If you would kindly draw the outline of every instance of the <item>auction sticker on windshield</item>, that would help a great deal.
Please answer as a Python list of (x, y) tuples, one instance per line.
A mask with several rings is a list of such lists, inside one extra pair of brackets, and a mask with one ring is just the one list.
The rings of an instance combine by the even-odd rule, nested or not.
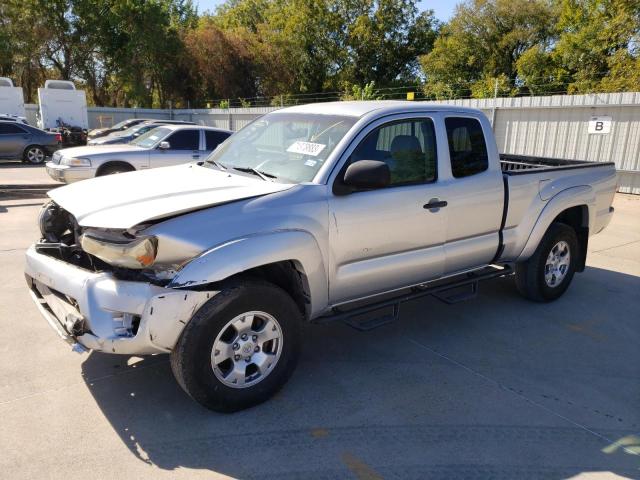
[(296, 141), (291, 145), (287, 148), (287, 152), (315, 156), (319, 155), (326, 146), (325, 144), (311, 143), (313, 142)]

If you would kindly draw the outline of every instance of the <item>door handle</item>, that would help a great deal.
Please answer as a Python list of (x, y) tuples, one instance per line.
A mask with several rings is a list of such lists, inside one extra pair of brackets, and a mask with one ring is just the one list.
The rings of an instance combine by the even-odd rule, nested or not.
[(192, 155), (192, 158), (195, 159), (199, 159), (200, 157), (200, 155), (199, 154), (196, 154)]
[(448, 202), (443, 200), (438, 200), (437, 198), (429, 199), (429, 203), (425, 204), (423, 207), (425, 209), (434, 210), (448, 206)]

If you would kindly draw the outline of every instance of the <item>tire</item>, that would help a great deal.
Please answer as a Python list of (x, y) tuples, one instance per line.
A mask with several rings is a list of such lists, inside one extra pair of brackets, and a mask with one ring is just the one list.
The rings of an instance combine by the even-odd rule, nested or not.
[[(562, 296), (569, 286), (576, 271), (576, 266), (579, 256), (579, 247), (575, 230), (569, 226), (561, 223), (552, 223), (534, 253), (527, 261), (516, 264), (515, 273), (516, 286), (521, 294), (528, 299), (539, 302), (550, 302)], [(565, 255), (569, 256), (568, 261)]]
[(23, 153), (23, 161), (24, 161), (30, 164), (37, 165), (44, 163), (46, 157), (46, 153), (42, 147), (38, 145), (31, 145), (26, 147)]
[[(186, 393), (206, 408), (219, 412), (234, 412), (262, 403), (276, 393), (288, 380), (296, 367), (299, 355), (301, 312), (291, 297), (279, 287), (263, 281), (246, 280), (228, 286), (201, 307), (187, 325), (171, 354), (171, 367), (177, 381)], [(280, 337), (262, 343), (258, 335), (266, 339), (269, 332)], [(246, 327), (250, 322), (249, 313), (253, 314), (253, 327), (258, 334)], [(245, 367), (244, 374), (234, 375), (234, 369), (241, 369)], [(264, 375), (256, 366), (262, 360)], [(241, 334), (244, 330), (249, 336), (243, 341)], [(234, 322), (241, 327), (237, 330), (232, 326)], [(251, 362), (247, 362), (245, 355), (250, 355)], [(226, 361), (218, 360), (232, 354)], [(274, 329), (275, 324), (280, 330)]]
[(102, 169), (97, 176), (103, 176), (133, 171), (135, 170), (132, 166), (124, 164), (112, 164), (114, 165), (109, 165)]

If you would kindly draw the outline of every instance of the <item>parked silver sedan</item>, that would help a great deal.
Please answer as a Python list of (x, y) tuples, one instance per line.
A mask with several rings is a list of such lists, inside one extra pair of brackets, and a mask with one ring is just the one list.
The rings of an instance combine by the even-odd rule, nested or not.
[(221, 143), (234, 132), (210, 127), (190, 125), (165, 125), (149, 131), (128, 144), (86, 146), (64, 149), (53, 154), (52, 161), (46, 164), (48, 174), (55, 180), (68, 183), (99, 176), (158, 167), (169, 166), (202, 160)]
[(46, 157), (52, 155), (59, 147), (61, 140), (60, 134), (53, 133), (44, 131), (17, 121), (10, 121), (0, 120), (0, 158), (16, 159), (20, 158), (25, 162), (33, 164), (40, 164), (44, 163)]

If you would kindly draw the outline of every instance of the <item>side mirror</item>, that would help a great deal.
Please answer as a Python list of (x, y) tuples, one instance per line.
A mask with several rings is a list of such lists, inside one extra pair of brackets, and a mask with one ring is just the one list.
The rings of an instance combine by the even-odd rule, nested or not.
[(340, 194), (346, 194), (358, 189), (374, 189), (387, 187), (390, 183), (390, 171), (388, 166), (385, 162), (372, 160), (360, 160), (349, 165), (344, 174), (341, 187), (337, 192), (335, 187), (333, 193)]
[(158, 147), (158, 148), (162, 150), (166, 150), (170, 149), (170, 143), (166, 141), (161, 141)]

